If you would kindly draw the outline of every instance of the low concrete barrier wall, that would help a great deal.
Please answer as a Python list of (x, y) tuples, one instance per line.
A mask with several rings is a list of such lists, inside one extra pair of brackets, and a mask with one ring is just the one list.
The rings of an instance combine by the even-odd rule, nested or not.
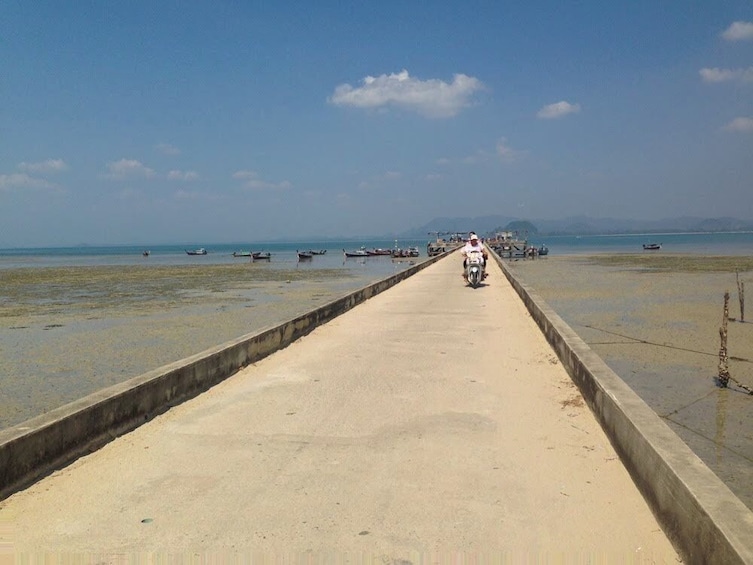
[(0, 432), (0, 500), (38, 480), (43, 476), (102, 446), (116, 437), (134, 429), (169, 408), (196, 396), (250, 364), (288, 345), (316, 328), (429, 266), (447, 255), (443, 254), (428, 259), (401, 272), (376, 282), (277, 326), (245, 336), (108, 388)]
[(667, 534), (687, 563), (753, 563), (753, 514), (659, 417), (534, 291), (516, 278), (500, 256), (491, 253), (541, 329), (607, 434), (630, 474)]

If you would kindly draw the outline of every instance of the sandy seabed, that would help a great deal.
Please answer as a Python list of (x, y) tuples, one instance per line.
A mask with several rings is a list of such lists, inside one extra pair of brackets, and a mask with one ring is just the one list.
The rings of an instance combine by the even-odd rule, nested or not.
[[(730, 292), (728, 331), (729, 370), (733, 380), (753, 389), (753, 320), (742, 321), (738, 286), (752, 288), (753, 272), (751, 262), (744, 258), (652, 255), (620, 256), (572, 256), (513, 261), (507, 263), (518, 278), (542, 297), (578, 334), (705, 462), (749, 508), (753, 508), (753, 397), (731, 380), (727, 389), (718, 387), (720, 330), (724, 316), (724, 293)], [(753, 299), (750, 304), (749, 318), (753, 318)]]
[(335, 269), (276, 269), (238, 265), (213, 265), (198, 267), (83, 267), (5, 269), (0, 273), (0, 429), (14, 425), (97, 391), (247, 334), (279, 324), (369, 283), (369, 275), (359, 276)]

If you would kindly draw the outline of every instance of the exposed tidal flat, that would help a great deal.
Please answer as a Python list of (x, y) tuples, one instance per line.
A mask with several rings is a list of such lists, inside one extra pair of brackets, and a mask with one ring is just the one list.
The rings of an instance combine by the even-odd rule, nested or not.
[(0, 268), (0, 429), (16, 424), (94, 392), (249, 333), (273, 326), (408, 266), (407, 262), (378, 258), (362, 264), (334, 260), (307, 265), (241, 262), (222, 264), (155, 265), (151, 264)]
[(658, 414), (749, 508), (753, 508), (753, 397), (730, 380), (729, 388), (719, 388), (717, 381), (724, 294), (730, 292), (728, 332), (729, 372), (735, 381), (753, 389), (753, 299), (749, 299), (744, 323), (742, 319), (737, 282), (753, 297), (753, 258), (749, 256), (713, 256), (659, 253), (643, 254), (619, 253), (613, 254), (554, 256), (532, 260), (514, 260), (507, 263), (519, 279), (542, 297), (615, 372)]

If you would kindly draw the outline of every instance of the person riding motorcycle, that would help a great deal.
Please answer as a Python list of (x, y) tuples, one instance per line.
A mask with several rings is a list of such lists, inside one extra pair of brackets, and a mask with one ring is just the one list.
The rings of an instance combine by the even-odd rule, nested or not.
[[(467, 257), (470, 252), (481, 252), (485, 266), (488, 259), (488, 254), (484, 246), (480, 242), (476, 233), (470, 232), (468, 240), (465, 245), (461, 250), (461, 254), (463, 257), (463, 276), (465, 279), (465, 271), (467, 264)], [(484, 277), (485, 279), (488, 273), (484, 272)]]

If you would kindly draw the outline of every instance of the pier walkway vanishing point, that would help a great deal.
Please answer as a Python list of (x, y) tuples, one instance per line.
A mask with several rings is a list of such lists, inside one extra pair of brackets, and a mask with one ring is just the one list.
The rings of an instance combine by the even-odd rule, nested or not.
[(86, 554), (100, 562), (118, 562), (138, 554), (184, 555), (350, 556), (349, 560), (432, 562), (459, 555), (556, 558), (563, 562), (677, 562), (679, 558), (559, 360), (497, 264), (490, 264), (487, 285), (475, 290), (463, 285), (459, 257), (451, 255), (324, 325), (285, 348), (245, 368), (208, 391), (172, 409), (0, 502), (0, 550), (26, 556)]

